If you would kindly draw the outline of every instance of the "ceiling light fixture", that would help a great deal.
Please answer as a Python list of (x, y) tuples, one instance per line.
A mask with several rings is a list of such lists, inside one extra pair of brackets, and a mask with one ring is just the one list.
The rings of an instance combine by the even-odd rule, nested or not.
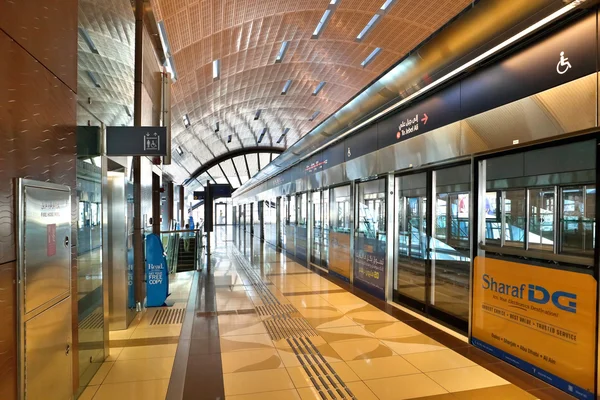
[(377, 12), (370, 20), (367, 24), (357, 36), (355, 41), (362, 41), (365, 37), (376, 25), (378, 23), (382, 20), (384, 15), (388, 12), (391, 7), (397, 0), (386, 0)]
[(316, 96), (322, 89), (325, 85), (326, 83), (325, 81), (321, 81), (317, 86), (314, 91), (313, 90), (312, 96)]
[(220, 60), (216, 59), (218, 60), (214, 60), (212, 64), (213, 74), (213, 80), (215, 81), (220, 79)]
[(312, 34), (312, 39), (317, 39), (323, 31), (330, 19), (333, 13), (339, 4), (339, 0), (331, 0), (328, 6)]
[(227, 141), (227, 143), (231, 143), (232, 139), (232, 135), (229, 135)]
[(192, 125), (191, 124), (188, 114), (184, 114), (183, 117), (183, 121), (185, 128), (188, 128)]
[(131, 116), (132, 116), (130, 111), (128, 107), (128, 106), (125, 105), (124, 108), (127, 115), (127, 116), (131, 118)]
[(96, 88), (101, 88), (101, 86), (94, 72), (90, 71), (87, 71), (88, 76)]
[(377, 47), (371, 52), (363, 62), (361, 62), (361, 66), (364, 68), (365, 67), (372, 62), (375, 57), (381, 52), (381, 48)]
[(262, 141), (267, 131), (267, 130), (266, 126), (262, 131), (257, 142), (258, 143), (260, 144)]
[(86, 43), (91, 52), (95, 54), (99, 54), (99, 52), (97, 48), (88, 33), (86, 29), (82, 27), (79, 27), (78, 29), (81, 36)]
[(254, 120), (259, 120), (262, 110), (260, 109), (258, 109), (255, 114)]
[(317, 110), (317, 111), (314, 112), (309, 119), (309, 121), (313, 121), (317, 118), (320, 113), (321, 112)]
[(290, 128), (285, 128), (284, 132), (282, 134), (277, 141), (277, 144), (280, 144), (281, 142), (287, 134), (289, 132)]
[(171, 54), (171, 49), (170, 45), (164, 24), (164, 21), (160, 21), (157, 23), (159, 30), (159, 34), (162, 44), (164, 50), (165, 60), (166, 58), (165, 66), (168, 72), (170, 72), (174, 81), (178, 80), (177, 79), (177, 75), (175, 67), (174, 60)]
[(177, 148), (176, 146), (176, 152), (181, 156), (182, 156), (184, 152), (183, 151), (179, 145)]
[(284, 57), (288, 47), (289, 43), (289, 41), (284, 41), (283, 43), (282, 41), (281, 47), (276, 58), (275, 62), (277, 63), (281, 63)]
[(216, 122), (215, 125), (215, 134), (217, 131), (218, 133), (220, 129), (219, 122)]
[(292, 83), (292, 80), (290, 79), (286, 81), (282, 90), (281, 95), (286, 95)]

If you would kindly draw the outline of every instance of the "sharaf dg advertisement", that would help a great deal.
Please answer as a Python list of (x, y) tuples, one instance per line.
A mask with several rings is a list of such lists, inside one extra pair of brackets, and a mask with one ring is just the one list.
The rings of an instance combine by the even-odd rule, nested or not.
[(473, 311), (472, 344), (580, 399), (593, 399), (596, 344), (595, 339), (596, 313), (596, 281), (591, 275), (563, 270), (541, 267), (482, 257), (476, 257), (473, 288)]

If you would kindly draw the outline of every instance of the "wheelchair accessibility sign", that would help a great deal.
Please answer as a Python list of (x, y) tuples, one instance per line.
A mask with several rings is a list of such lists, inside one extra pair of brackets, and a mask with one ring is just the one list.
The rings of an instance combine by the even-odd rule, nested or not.
[(569, 58), (565, 57), (565, 54), (563, 50), (560, 54), (560, 59), (558, 63), (557, 64), (556, 70), (558, 74), (565, 74), (568, 70), (572, 68), (571, 64), (569, 63), (568, 59)]

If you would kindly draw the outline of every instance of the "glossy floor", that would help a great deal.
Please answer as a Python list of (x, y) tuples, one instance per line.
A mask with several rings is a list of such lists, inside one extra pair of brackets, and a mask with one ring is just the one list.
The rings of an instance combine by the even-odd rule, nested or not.
[[(85, 399), (182, 399), (186, 400), (223, 399), (231, 400), (342, 399), (376, 400), (415, 399), (451, 400), (482, 399), (486, 400), (569, 399), (567, 395), (469, 345), (466, 341), (447, 333), (411, 314), (369, 296), (319, 271), (313, 271), (251, 236), (230, 228), (226, 230), (218, 228), (212, 239), (210, 262), (201, 273), (195, 273), (183, 325), (175, 327), (149, 327), (144, 316), (132, 329), (112, 335), (112, 345), (137, 342), (145, 345), (112, 349), (111, 358), (97, 375)], [(178, 338), (178, 347), (172, 342), (151, 345), (141, 340), (164, 340), (165, 337)]]

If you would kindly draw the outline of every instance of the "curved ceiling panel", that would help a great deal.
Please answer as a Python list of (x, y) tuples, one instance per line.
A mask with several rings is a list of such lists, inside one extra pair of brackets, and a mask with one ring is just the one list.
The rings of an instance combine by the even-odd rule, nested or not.
[[(470, 4), (472, 0), (303, 0), (292, 1), (270, 0), (151, 0), (156, 19), (164, 26), (165, 41), (169, 43), (177, 80), (172, 87), (172, 144), (191, 156), (183, 157), (173, 151), (173, 165), (166, 167), (166, 172), (179, 182), (187, 179), (197, 166), (236, 149), (263, 145), (287, 148), (324, 120), (386, 70)], [(193, 158), (194, 167), (187, 164)]]

